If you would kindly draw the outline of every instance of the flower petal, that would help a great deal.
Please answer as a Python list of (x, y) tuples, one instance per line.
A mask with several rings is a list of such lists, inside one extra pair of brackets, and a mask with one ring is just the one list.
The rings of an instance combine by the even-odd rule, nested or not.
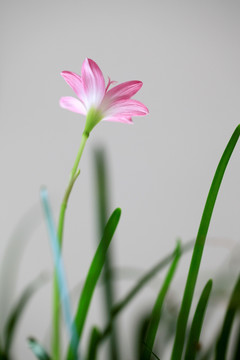
[(86, 98), (83, 86), (82, 77), (77, 74), (73, 72), (67, 71), (62, 71), (61, 74), (64, 79), (67, 83), (73, 90), (80, 99), (80, 100), (84, 102), (85, 98)]
[(125, 99), (129, 99), (139, 91), (143, 84), (141, 81), (129, 81), (120, 84), (114, 87), (107, 92), (106, 97), (112, 100), (118, 100)]
[(83, 115), (86, 115), (86, 109), (84, 105), (77, 99), (72, 97), (62, 97), (59, 102), (59, 103), (61, 107), (71, 111), (74, 112), (79, 113)]
[(116, 83), (116, 81), (112, 81), (108, 76), (108, 83), (105, 90), (105, 94), (107, 92), (109, 88), (112, 84)]
[(110, 117), (106, 117), (101, 120), (104, 121), (119, 122), (123, 123), (132, 124), (133, 124), (132, 118), (128, 117), (125, 117), (117, 115), (115, 117), (114, 115)]
[(130, 99), (126, 99), (128, 100), (122, 99), (124, 100), (119, 100), (114, 102), (107, 110), (105, 113), (104, 118), (107, 117), (112, 117), (112, 115), (117, 116), (115, 115), (119, 115), (119, 117), (125, 117), (123, 118), (129, 117), (127, 118), (134, 116), (142, 116), (148, 114), (149, 112), (146, 106), (140, 102), (136, 100)]
[(82, 77), (84, 89), (86, 95), (87, 101), (86, 105), (88, 109), (93, 105), (93, 106), (98, 107), (102, 100), (105, 94), (105, 83), (104, 78), (102, 72), (98, 66), (93, 60), (86, 58), (83, 63), (82, 68)]

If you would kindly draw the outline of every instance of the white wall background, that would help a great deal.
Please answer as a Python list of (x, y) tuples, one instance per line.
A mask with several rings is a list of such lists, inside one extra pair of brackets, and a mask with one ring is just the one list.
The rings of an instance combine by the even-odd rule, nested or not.
[[(16, 290), (7, 305), (5, 294), (2, 295), (2, 322), (5, 318), (7, 308), (27, 283), (43, 270), (52, 270), (52, 262), (47, 236), (39, 202), (39, 189), (42, 184), (47, 184), (56, 218), (61, 200), (78, 147), (85, 118), (59, 108), (58, 101), (61, 96), (73, 94), (59, 74), (63, 69), (79, 73), (85, 56), (94, 59), (99, 65), (105, 75), (120, 82), (136, 79), (145, 83), (136, 98), (148, 106), (150, 113), (149, 117), (136, 118), (134, 126), (111, 123), (101, 123), (92, 132), (81, 163), (82, 172), (71, 197), (67, 214), (64, 244), (64, 255), (70, 288), (76, 285), (86, 272), (95, 248), (96, 239), (95, 222), (93, 151), (97, 146), (104, 146), (107, 155), (110, 180), (111, 210), (118, 206), (122, 208), (122, 217), (115, 241), (114, 256), (117, 266), (147, 269), (172, 249), (178, 236), (187, 241), (196, 235), (203, 207), (216, 166), (227, 142), (240, 120), (240, 50), (239, 46), (240, 26), (240, 6), (238, 1), (174, 1), (136, 0), (68, 1), (2, 0), (0, 8), (0, 122), (0, 175), (0, 262), (7, 258), (5, 251), (16, 227), (25, 213), (24, 230), (17, 229), (12, 252), (19, 253), (18, 245), (22, 238), (29, 238), (18, 272)], [(240, 183), (240, 158), (238, 145), (226, 173), (216, 206), (209, 233), (213, 246), (206, 247), (202, 269), (209, 279), (224, 264), (229, 269), (225, 259), (239, 242)], [(39, 291), (25, 313), (16, 342), (17, 358), (34, 359), (25, 342), (26, 336), (33, 335), (44, 343), (50, 320), (51, 285)], [(154, 301), (159, 282), (155, 290), (148, 288), (121, 319), (120, 326), (132, 329), (138, 310)], [(175, 283), (175, 289), (179, 288), (186, 275), (186, 256)], [(97, 296), (91, 309), (91, 321), (100, 317)], [(131, 285), (131, 281), (121, 281), (119, 285), (118, 298)], [(129, 338), (124, 338), (124, 349), (132, 342)], [(126, 349), (124, 359), (132, 359)], [(8, 281), (6, 276), (5, 281), (7, 290)]]

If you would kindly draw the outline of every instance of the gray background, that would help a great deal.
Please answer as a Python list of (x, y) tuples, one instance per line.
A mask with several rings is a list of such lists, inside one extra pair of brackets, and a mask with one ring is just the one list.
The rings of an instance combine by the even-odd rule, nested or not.
[[(239, 46), (240, 24), (240, 1), (171, 1), (151, 0), (53, 1), (1, 0), (0, 23), (0, 117), (1, 121), (0, 146), (1, 179), (0, 194), (0, 262), (6, 259), (5, 249), (12, 242), (11, 255), (20, 253), (21, 243), (28, 239), (20, 264), (14, 295), (7, 286), (10, 276), (1, 271), (6, 287), (1, 297), (4, 320), (8, 307), (26, 284), (44, 270), (52, 271), (52, 260), (39, 199), (39, 189), (43, 184), (48, 187), (56, 220), (60, 203), (79, 144), (85, 120), (82, 116), (62, 110), (58, 104), (59, 97), (74, 94), (59, 74), (63, 69), (80, 73), (84, 57), (90, 57), (99, 64), (105, 76), (117, 81), (142, 80), (144, 84), (136, 98), (148, 106), (151, 115), (134, 119), (134, 126), (114, 123), (101, 123), (92, 132), (81, 162), (81, 174), (71, 197), (67, 214), (64, 244), (64, 261), (66, 265), (69, 287), (74, 287), (85, 275), (95, 248), (96, 240), (96, 221), (93, 152), (99, 146), (104, 146), (108, 161), (111, 210), (118, 206), (122, 208), (122, 215), (113, 250), (116, 266), (147, 269), (173, 248), (177, 236), (187, 241), (196, 235), (203, 207), (216, 166), (226, 144), (239, 121), (240, 50)], [(240, 179), (239, 145), (237, 145), (222, 185), (210, 228), (208, 242), (202, 264), (202, 279), (213, 277), (218, 270), (227, 273), (234, 262), (230, 252), (235, 252), (239, 241)], [(31, 334), (48, 343), (46, 332), (50, 323), (51, 284), (40, 290), (31, 302), (20, 325), (15, 345), (20, 358), (33, 359), (24, 339)], [(152, 304), (161, 283), (162, 274), (159, 279), (140, 296), (125, 312), (119, 324), (123, 333), (125, 328), (133, 333), (138, 312)], [(179, 299), (186, 274), (189, 257), (185, 257), (171, 290), (173, 296)], [(96, 292), (88, 324), (102, 322), (100, 293)], [(123, 358), (131, 360), (131, 335), (123, 338)], [(132, 284), (132, 279), (117, 281), (118, 290), (117, 297), (121, 297)]]

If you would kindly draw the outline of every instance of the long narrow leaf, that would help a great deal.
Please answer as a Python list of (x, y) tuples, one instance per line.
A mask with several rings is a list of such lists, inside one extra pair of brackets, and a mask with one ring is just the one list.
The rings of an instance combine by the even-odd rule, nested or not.
[(150, 319), (150, 323), (149, 323), (145, 340), (145, 344), (146, 344), (143, 348), (142, 357), (141, 355), (141, 360), (150, 360), (157, 331), (159, 325), (162, 308), (163, 302), (164, 300), (172, 280), (176, 270), (180, 257), (181, 252), (180, 243), (178, 242), (175, 252), (175, 256), (166, 276), (160, 291), (157, 297)]
[(238, 325), (236, 340), (235, 341), (235, 348), (234, 348), (232, 360), (239, 360), (240, 358), (240, 321)]
[(227, 309), (222, 328), (220, 335), (217, 342), (216, 351), (216, 355), (215, 359), (218, 360), (224, 360), (226, 357), (228, 342), (229, 340), (232, 327), (234, 318), (237, 311), (240, 310), (240, 276), (239, 276), (236, 283), (231, 296)]
[(8, 355), (15, 333), (18, 324), (26, 307), (27, 304), (35, 292), (44, 284), (45, 284), (47, 279), (46, 276), (41, 275), (41, 276), (36, 279), (28, 285), (21, 295), (19, 299), (14, 307), (7, 320), (4, 330), (4, 339), (5, 337), (4, 346), (4, 355)]
[(5, 323), (10, 310), (12, 305), (12, 300), (14, 297), (14, 292), (16, 288), (17, 276), (19, 272), (19, 268), (21, 263), (26, 246), (31, 239), (34, 232), (41, 222), (42, 220), (40, 214), (40, 208), (39, 204), (38, 204), (31, 207), (22, 217), (19, 221), (12, 234), (7, 242), (7, 246), (1, 259), (0, 270), (0, 318), (2, 323)]
[(179, 314), (177, 324), (176, 334), (172, 353), (171, 360), (181, 360), (185, 339), (187, 324), (188, 319), (193, 297), (203, 252), (206, 238), (215, 203), (224, 174), (227, 166), (240, 135), (240, 125), (238, 125), (233, 134), (221, 158), (214, 176), (207, 199), (202, 216), (191, 261), (187, 280)]
[[(107, 173), (105, 155), (103, 149), (97, 149), (95, 152), (95, 162), (97, 195), (97, 204), (98, 226), (100, 235), (101, 237), (103, 232), (107, 221), (107, 217), (109, 204), (109, 198), (108, 200), (109, 192), (109, 187), (107, 183)], [(112, 326), (110, 337), (110, 351), (112, 360), (118, 360), (120, 356), (120, 350), (119, 348), (116, 327), (112, 320), (111, 308), (112, 308), (114, 301), (114, 290), (112, 280), (112, 274), (111, 270), (113, 266), (112, 249), (109, 249), (107, 253), (103, 270), (104, 286), (104, 293), (105, 317), (107, 321), (109, 321)]]
[[(75, 322), (77, 331), (77, 341), (79, 341), (81, 337), (87, 315), (92, 296), (105, 261), (107, 251), (120, 219), (121, 211), (118, 207), (112, 214), (105, 228), (102, 239), (97, 249), (88, 272), (82, 291), (78, 305), (76, 314), (75, 318)], [(72, 349), (72, 343), (71, 341), (68, 351), (67, 356), (67, 360), (71, 360), (75, 358)]]
[(192, 324), (190, 331), (186, 350), (185, 359), (186, 360), (194, 360), (196, 356), (197, 353), (199, 340), (203, 322), (210, 294), (212, 287), (212, 280), (209, 280), (205, 286), (200, 297), (193, 319)]
[(32, 338), (30, 338), (28, 339), (29, 347), (30, 347), (32, 351), (39, 360), (51, 360), (50, 356), (48, 354), (44, 348), (38, 343), (36, 339)]
[[(173, 260), (175, 255), (175, 251), (173, 251), (173, 252), (165, 257), (142, 276), (140, 280), (133, 287), (122, 300), (119, 301), (112, 309), (112, 319), (114, 319), (119, 313), (125, 309), (125, 308), (144, 286), (155, 276), (156, 276), (159, 271), (163, 269)], [(182, 254), (192, 249), (193, 245), (194, 245), (194, 241), (189, 241), (189, 242), (182, 246), (181, 251)], [(100, 341), (103, 341), (110, 332), (111, 330), (111, 326), (109, 323), (102, 332), (101, 338)]]
[(96, 327), (94, 327), (91, 332), (90, 338), (87, 355), (87, 359), (85, 360), (96, 360), (97, 356), (97, 346), (99, 343), (99, 339), (101, 335), (101, 334), (98, 328)]
[(47, 189), (43, 188), (40, 193), (47, 225), (48, 230), (51, 244), (54, 262), (58, 283), (59, 289), (62, 305), (65, 322), (69, 333), (69, 337), (71, 341), (72, 350), (77, 358), (77, 334), (71, 310), (70, 302), (69, 293), (67, 286), (64, 268), (60, 248), (57, 233), (49, 203)]

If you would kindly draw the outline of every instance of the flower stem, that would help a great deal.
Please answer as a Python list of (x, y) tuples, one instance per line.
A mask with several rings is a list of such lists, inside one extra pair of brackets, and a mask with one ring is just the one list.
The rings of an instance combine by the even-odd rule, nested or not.
[(88, 134), (85, 130), (82, 135), (82, 137), (78, 153), (73, 167), (71, 173), (70, 182), (74, 177), (78, 167), (82, 154), (83, 151), (87, 140), (89, 136), (89, 132)]
[[(78, 170), (79, 163), (87, 140), (90, 134), (83, 132), (81, 141), (78, 153), (73, 167), (70, 175), (70, 179), (67, 187), (65, 191), (64, 196), (62, 201), (59, 215), (58, 230), (58, 238), (60, 249), (62, 248), (64, 223), (66, 208), (67, 208), (68, 200), (74, 184), (80, 173), (80, 170)], [(52, 354), (54, 360), (61, 360), (61, 350), (60, 343), (61, 345), (60, 336), (60, 298), (57, 279), (56, 272), (54, 272), (53, 295), (53, 322), (52, 345)]]

